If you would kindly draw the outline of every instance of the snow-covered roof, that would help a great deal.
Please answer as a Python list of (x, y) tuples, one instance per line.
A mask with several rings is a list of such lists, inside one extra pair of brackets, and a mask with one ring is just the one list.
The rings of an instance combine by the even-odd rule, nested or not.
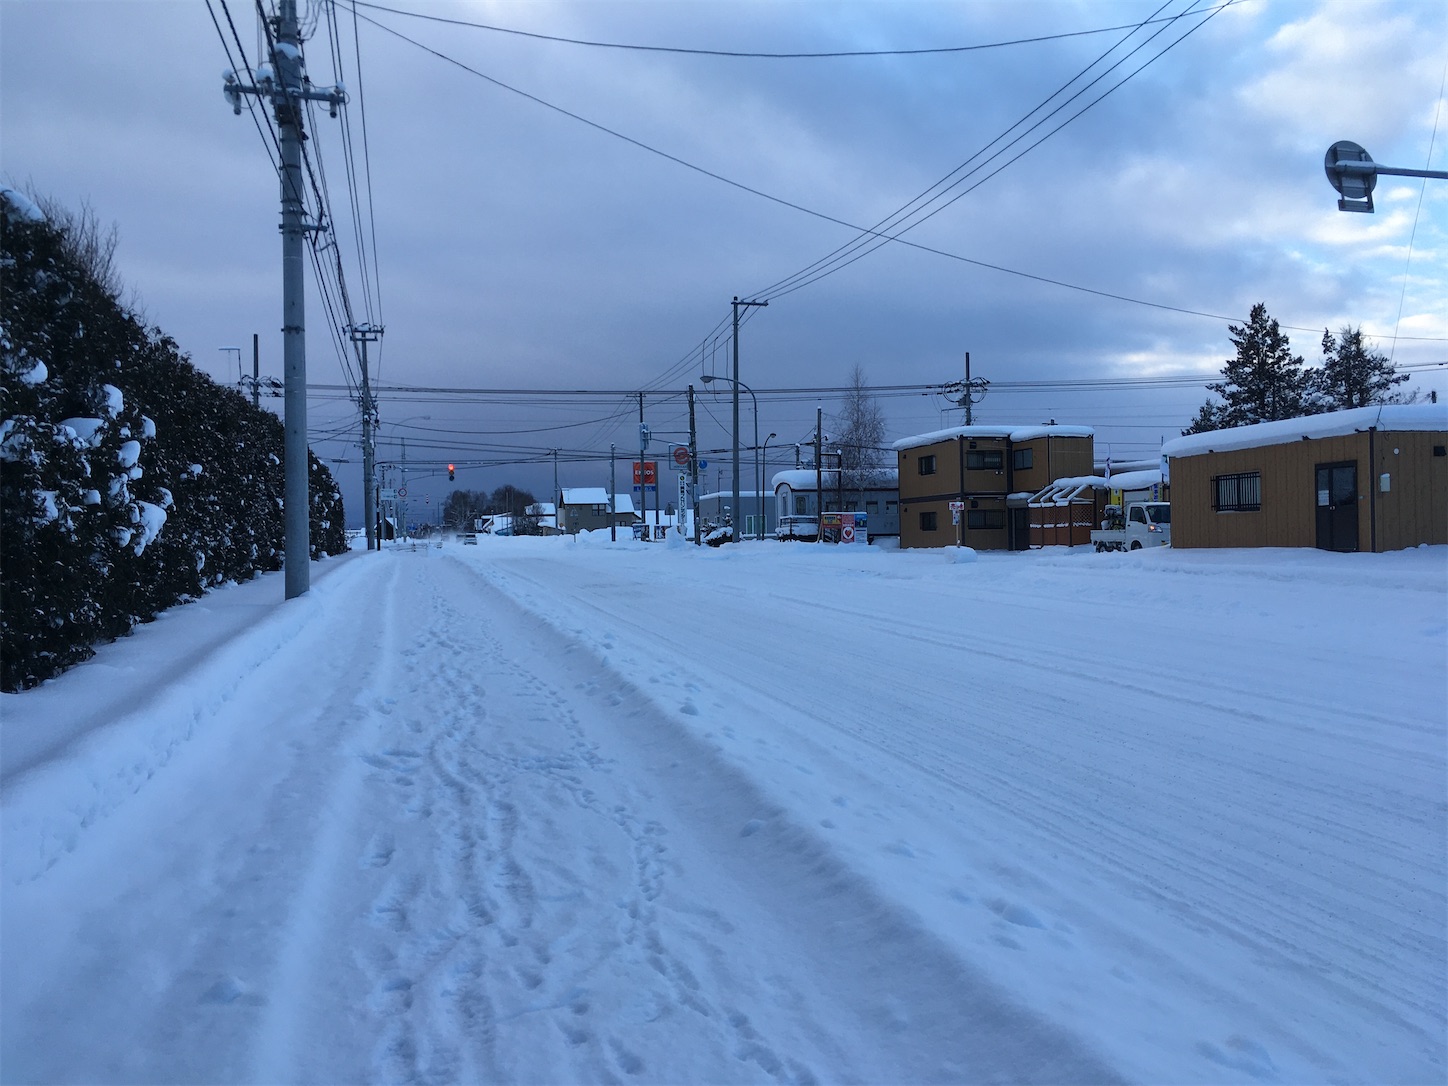
[(619, 493), (614, 495), (614, 512), (617, 514), (632, 515), (636, 512), (631, 495), (627, 494)]
[(1185, 436), (1166, 442), (1161, 449), (1162, 455), (1177, 458), (1288, 443), (1300, 440), (1344, 436), (1374, 428), (1380, 431), (1409, 431), (1448, 432), (1448, 402), (1400, 405), (1384, 405), (1353, 409), (1294, 419), (1269, 422)]
[(1045, 437), (1094, 437), (1094, 430), (1089, 427), (1046, 424), (1030, 426), (1000, 426), (980, 425), (962, 426), (934, 431), (897, 440), (893, 445), (896, 452), (962, 438), (1006, 438), (1018, 442)]
[(607, 505), (609, 500), (606, 488), (600, 487), (585, 487), (581, 488), (562, 488), (562, 505)]
[[(777, 491), (781, 485), (788, 485), (792, 491), (814, 491), (816, 487), (816, 470), (811, 468), (790, 469), (776, 473), (771, 480), (772, 487)], [(898, 467), (882, 467), (874, 470), (870, 481), (866, 489), (880, 489), (893, 490), (898, 489)], [(822, 472), (824, 489), (829, 490), (838, 486), (837, 469), (826, 469)]]
[(1163, 483), (1160, 467), (1153, 469), (1122, 472), (1113, 472), (1110, 477), (1109, 484), (1111, 488), (1124, 491), (1144, 489)]

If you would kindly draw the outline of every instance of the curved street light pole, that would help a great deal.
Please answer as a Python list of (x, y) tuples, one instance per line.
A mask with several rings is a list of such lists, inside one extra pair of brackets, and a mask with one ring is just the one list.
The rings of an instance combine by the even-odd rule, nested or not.
[[(757, 480), (759, 472), (759, 441), (758, 432), (759, 414), (757, 397), (750, 387), (734, 378), (705, 375), (700, 378), (706, 384), (719, 380), (727, 382), (734, 386), (735, 410), (734, 414), (735, 428), (734, 453), (733, 512), (735, 519), (732, 532), (733, 539), (737, 542), (740, 537), (738, 518), (741, 512), (739, 507), (740, 493), (738, 474), (739, 463), (738, 420), (737, 404), (738, 400), (738, 392), (741, 388), (748, 393), (753, 401), (754, 413), (754, 424), (755, 474)], [(756, 491), (757, 514), (762, 514), (762, 492)]]
[(762, 541), (766, 537), (767, 521), (764, 503), (763, 490), (764, 474), (767, 467), (767, 448), (769, 441), (777, 437), (777, 433), (771, 433), (764, 439), (763, 450), (759, 455), (759, 471), (758, 475), (760, 506), (760, 516), (759, 537)]

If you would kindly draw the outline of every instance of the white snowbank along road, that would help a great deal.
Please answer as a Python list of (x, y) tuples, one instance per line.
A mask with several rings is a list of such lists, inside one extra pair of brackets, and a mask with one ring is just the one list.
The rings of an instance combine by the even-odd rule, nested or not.
[(478, 547), (351, 556), (326, 565), (309, 595), (284, 606), (275, 580), (227, 589), (167, 615), (52, 684), (3, 699), (0, 1075), (6, 1082), (1443, 1082), (1445, 1077), (1448, 563), (1444, 547), (1381, 555), (1269, 552), (1004, 555), (954, 563), (950, 555), (754, 544), (722, 550), (486, 537)]

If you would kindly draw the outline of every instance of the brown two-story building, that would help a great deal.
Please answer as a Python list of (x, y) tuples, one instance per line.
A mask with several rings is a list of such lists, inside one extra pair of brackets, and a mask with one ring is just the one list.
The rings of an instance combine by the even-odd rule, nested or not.
[(957, 427), (906, 438), (895, 443), (899, 469), (901, 547), (937, 547), (957, 544), (957, 531), (952, 519), (951, 502), (960, 502), (959, 542), (976, 549), (1026, 549), (1031, 543), (1029, 498), (1059, 477), (1091, 475), (1095, 445), (1091, 428), (1047, 424), (1021, 427), (977, 425)]

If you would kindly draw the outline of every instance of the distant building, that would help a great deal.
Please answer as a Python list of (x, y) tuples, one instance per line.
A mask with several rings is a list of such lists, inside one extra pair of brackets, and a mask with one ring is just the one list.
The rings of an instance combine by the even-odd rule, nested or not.
[(822, 480), (824, 491), (823, 512), (863, 512), (867, 514), (867, 532), (870, 539), (896, 537), (900, 532), (898, 476), (895, 468), (880, 468), (871, 473), (868, 484), (863, 488), (844, 489), (838, 469), (825, 469), (817, 475), (814, 468), (798, 468), (777, 472), (772, 479), (777, 517), (817, 516), (821, 511), (816, 486)]
[[(743, 510), (743, 519), (738, 521), (742, 538), (754, 538), (759, 535), (761, 528), (766, 538), (772, 535), (778, 522), (776, 510), (776, 495), (771, 492), (763, 495), (762, 514), (758, 511), (760, 507), (758, 491), (741, 491), (740, 499)], [(732, 491), (718, 491), (702, 495), (698, 498), (701, 520), (714, 525), (723, 525), (726, 513), (731, 513)]]
[(581, 532), (610, 527), (610, 523), (631, 527), (636, 518), (631, 499), (622, 495), (616, 496), (612, 516), (610, 512), (610, 499), (607, 489), (600, 487), (590, 488), (563, 488), (559, 508), (559, 522), (563, 531), (571, 535)]
[(1050, 424), (1033, 426), (961, 426), (898, 440), (894, 445), (899, 461), (900, 538), (902, 547), (934, 547), (952, 545), (958, 540), (950, 503), (960, 503), (959, 539), (975, 549), (1023, 550), (1032, 545), (1031, 499), (1058, 479), (1090, 477), (1093, 473), (1093, 429)]
[(1368, 407), (1191, 435), (1166, 442), (1162, 449), (1172, 491), (1172, 547), (1309, 547), (1337, 551), (1387, 551), (1419, 545), (1448, 543), (1448, 403)]

